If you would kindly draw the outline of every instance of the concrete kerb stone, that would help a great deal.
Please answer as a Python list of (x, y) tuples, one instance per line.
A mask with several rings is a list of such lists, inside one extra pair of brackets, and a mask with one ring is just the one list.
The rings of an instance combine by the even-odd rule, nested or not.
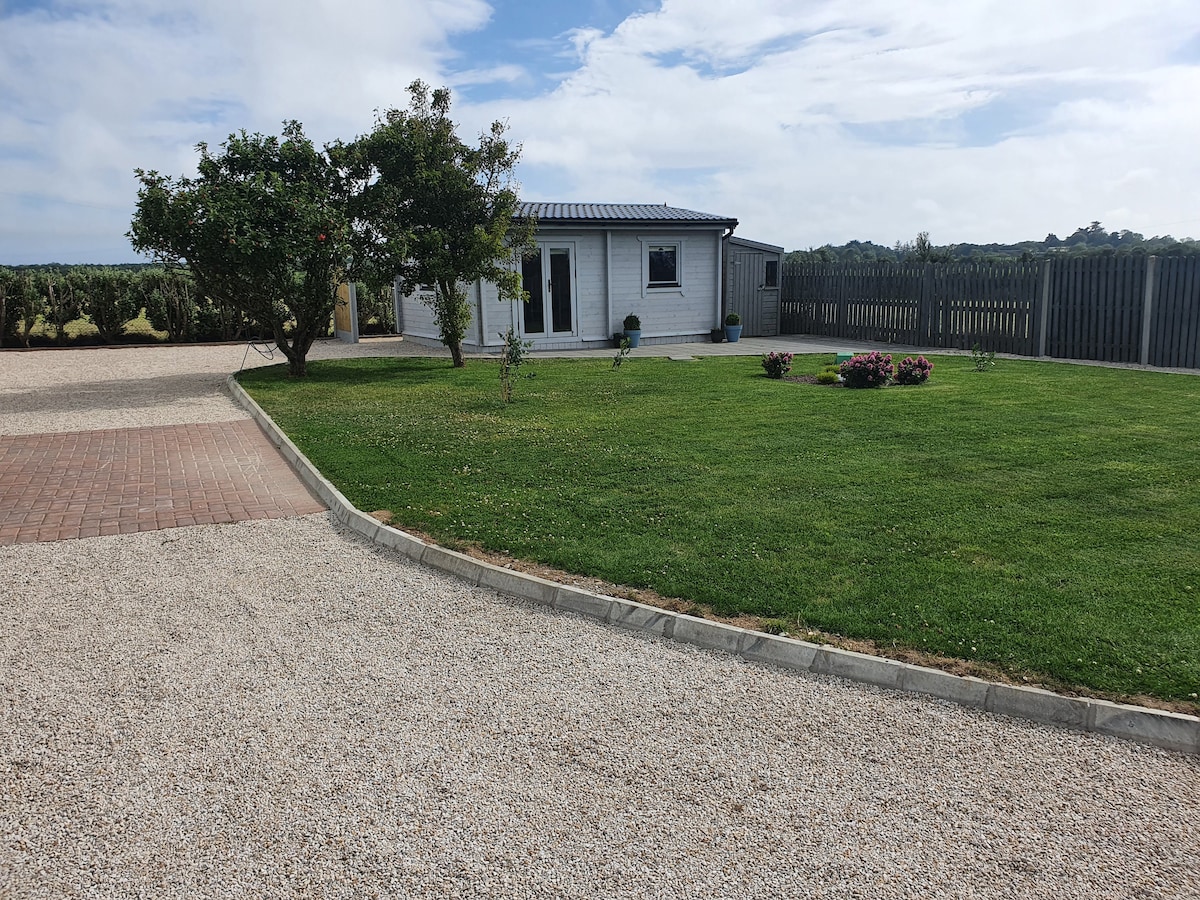
[(610, 624), (623, 628), (666, 638), (672, 638), (677, 615), (669, 611), (621, 598), (614, 598), (610, 610)]
[(381, 545), (398, 552), (415, 562), (421, 562), (429, 544), (411, 535), (389, 526), (382, 526), (375, 539)]
[(435, 544), (427, 544), (421, 558), (421, 562), (475, 585), (479, 585), (482, 572), (483, 564), (477, 559)]
[(345, 525), (373, 542), (379, 542), (379, 533), (383, 526), (378, 520), (352, 507), (350, 510), (335, 510), (335, 516)]
[(990, 683), (978, 678), (954, 675), (940, 670), (906, 664), (901, 671), (897, 689), (925, 694), (966, 706), (983, 709), (986, 704)]
[(853, 681), (867, 683), (889, 688), (897, 688), (905, 665), (899, 661), (826, 646), (821, 646), (816, 653), (811, 666), (811, 672), (830, 675)]
[(994, 683), (989, 686), (984, 708), (988, 712), (1036, 721), (1076, 730), (1087, 730), (1090, 717), (1090, 701), (1086, 699), (1067, 697), (1043, 689)]
[(828, 675), (887, 688), (915, 692), (993, 713), (1076, 730), (1092, 732), (1189, 754), (1200, 755), (1200, 718), (1160, 710), (1064, 696), (1040, 689), (989, 682), (850, 651), (747, 630), (561, 584), (499, 567), (424, 541), (381, 523), (357, 509), (313, 466), (231, 375), (226, 383), (233, 398), (247, 410), (304, 481), (328, 505), (339, 521), (375, 542), (398, 551), (413, 560), (499, 592), (595, 619), (602, 622), (740, 656), (750, 662)]
[(555, 591), (553, 605), (556, 610), (580, 614), (600, 621), (606, 624), (610, 622), (614, 598), (599, 594), (574, 586), (560, 584)]
[(540, 605), (553, 607), (556, 593), (561, 584), (480, 561), (481, 570), (478, 582), (479, 586), (489, 588), (505, 594), (529, 600)]
[(748, 632), (739, 654), (744, 658), (755, 663), (774, 665), (795, 671), (810, 672), (819, 649), (818, 645), (792, 639), (782, 636), (763, 633)]
[(1093, 699), (1090, 703), (1091, 719), (1088, 729), (1098, 733), (1129, 740), (1151, 744), (1160, 748), (1200, 756), (1200, 728), (1195, 717), (1160, 711), (1150, 711), (1144, 708)]
[(721, 651), (733, 655), (737, 655), (742, 646), (744, 639), (753, 634), (741, 628), (691, 616), (680, 614), (676, 620), (673, 631), (673, 639), (711, 650)]

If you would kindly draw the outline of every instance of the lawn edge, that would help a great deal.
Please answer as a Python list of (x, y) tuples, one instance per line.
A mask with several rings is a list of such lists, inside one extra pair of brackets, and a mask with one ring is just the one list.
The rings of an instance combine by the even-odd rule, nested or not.
[(361, 512), (326, 479), (231, 374), (225, 383), (233, 399), (247, 411), (304, 482), (327, 505), (338, 522), (370, 540), (412, 560), (463, 579), (469, 583), (561, 611), (576, 613), (603, 623), (737, 656), (752, 663), (829, 676), (898, 691), (920, 694), (999, 715), (1123, 739), (1170, 751), (1200, 756), (1200, 717), (1092, 698), (1063, 696), (1047, 690), (993, 682), (839, 648), (749, 630), (554, 582), (495, 565), (417, 538)]

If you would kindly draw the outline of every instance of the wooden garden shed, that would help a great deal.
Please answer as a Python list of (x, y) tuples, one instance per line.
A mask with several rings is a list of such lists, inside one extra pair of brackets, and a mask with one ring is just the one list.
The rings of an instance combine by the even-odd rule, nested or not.
[(744, 337), (779, 335), (780, 321), (780, 282), (784, 248), (730, 235), (725, 239), (723, 285), (726, 313), (735, 312), (741, 316)]

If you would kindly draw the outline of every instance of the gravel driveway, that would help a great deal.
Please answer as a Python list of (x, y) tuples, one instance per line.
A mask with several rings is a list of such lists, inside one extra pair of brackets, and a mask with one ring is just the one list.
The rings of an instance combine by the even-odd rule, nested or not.
[[(1200, 897), (1200, 760), (1110, 739), (1008, 720), (927, 699), (817, 677), (788, 674), (533, 607), (409, 563), (331, 525), (327, 513), (309, 516), (0, 547), (0, 897), (1010, 897), (1099, 898)], [(0, 354), (0, 434), (243, 419), (220, 385), (244, 349), (228, 347)], [(406, 352), (386, 342), (351, 352)], [(351, 351), (323, 344), (320, 355)]]

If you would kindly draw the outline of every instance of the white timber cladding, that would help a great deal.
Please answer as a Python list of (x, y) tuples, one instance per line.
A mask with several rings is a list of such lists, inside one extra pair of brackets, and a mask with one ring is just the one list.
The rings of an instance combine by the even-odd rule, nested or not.
[(402, 297), (401, 302), (403, 318), (403, 333), (410, 336), (436, 339), (440, 336), (431, 310), (426, 300), (431, 296), (431, 292), (423, 292), (419, 290)]
[[(613, 331), (619, 331), (624, 317), (631, 312), (640, 316), (643, 338), (693, 335), (707, 332), (715, 326), (715, 312), (718, 306), (720, 231), (662, 232), (639, 230), (632, 232), (614, 232), (612, 241)], [(650, 287), (647, 252), (651, 246), (678, 246), (679, 285), (675, 287)]]
[[(440, 339), (440, 331), (436, 323), (429, 303), (433, 297), (433, 291), (418, 289), (412, 293), (401, 297), (399, 305), (403, 327), (403, 334), (413, 337), (430, 339), (436, 341)], [(476, 283), (460, 285), (467, 293), (468, 302), (472, 308), (472, 320), (464, 337), (464, 346), (480, 346), (480, 285)], [(489, 284), (494, 294), (495, 288)]]

